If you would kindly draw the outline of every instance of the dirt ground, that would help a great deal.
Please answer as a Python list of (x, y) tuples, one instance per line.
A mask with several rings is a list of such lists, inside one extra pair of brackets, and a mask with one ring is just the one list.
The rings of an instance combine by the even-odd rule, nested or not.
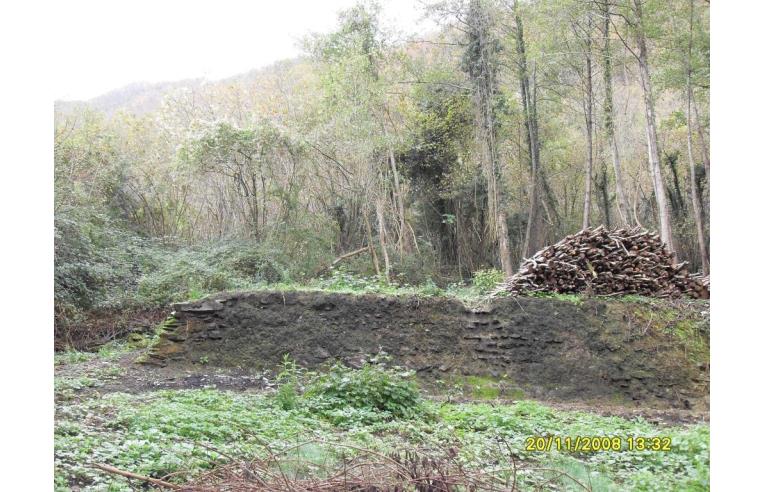
[[(270, 370), (259, 371), (236, 368), (216, 368), (197, 365), (182, 367), (177, 366), (159, 367), (136, 363), (137, 359), (146, 353), (146, 349), (136, 349), (111, 358), (96, 358), (82, 362), (58, 364), (55, 368), (56, 378), (71, 379), (96, 376), (100, 385), (83, 388), (77, 392), (76, 398), (91, 398), (110, 393), (121, 392), (134, 394), (169, 389), (189, 389), (212, 388), (235, 391), (272, 391), (275, 386), (275, 374)], [(659, 425), (685, 425), (708, 422), (710, 417), (707, 409), (656, 408), (638, 402), (626, 405), (619, 405), (606, 401), (588, 400), (584, 401), (568, 400), (533, 399), (540, 403), (559, 410), (588, 412), (606, 416), (617, 416), (629, 419), (642, 418), (651, 423)], [(443, 394), (436, 388), (444, 388), (433, 383), (430, 377), (422, 381), (423, 391), (431, 398), (437, 401), (466, 402), (478, 400), (466, 397), (456, 398)], [(507, 404), (514, 400), (499, 398), (479, 401), (495, 405)]]

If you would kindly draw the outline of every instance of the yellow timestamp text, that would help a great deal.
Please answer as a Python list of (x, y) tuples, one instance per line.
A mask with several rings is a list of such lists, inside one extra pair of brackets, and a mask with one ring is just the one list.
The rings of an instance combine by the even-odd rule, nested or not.
[(525, 450), (531, 452), (548, 452), (552, 450), (566, 452), (581, 452), (626, 451), (660, 451), (667, 452), (671, 450), (671, 437), (667, 436), (645, 437), (629, 436), (625, 437), (613, 436), (531, 436), (525, 439)]

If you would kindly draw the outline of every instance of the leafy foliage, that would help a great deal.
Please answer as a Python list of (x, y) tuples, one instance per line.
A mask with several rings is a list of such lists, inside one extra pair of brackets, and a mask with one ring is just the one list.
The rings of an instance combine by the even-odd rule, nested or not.
[(76, 343), (80, 337), (88, 338), (87, 326), (89, 315), (100, 311), (129, 309), (135, 305), (131, 294), (136, 291), (143, 260), (147, 253), (144, 242), (128, 233), (110, 217), (88, 208), (63, 207), (55, 215), (54, 286), (56, 338)]
[(421, 398), (412, 372), (397, 367), (387, 368), (382, 360), (375, 360), (371, 363), (367, 362), (359, 369), (353, 369), (338, 363), (334, 365), (324, 374), (318, 375), (308, 386), (305, 393), (310, 409), (330, 419), (334, 424), (345, 425), (396, 418), (411, 418), (421, 413)]
[(278, 390), (275, 397), (277, 405), (284, 410), (293, 410), (298, 406), (299, 394), (301, 387), (303, 372), (289, 356), (285, 354), (281, 365), (281, 369), (276, 379), (278, 386)]

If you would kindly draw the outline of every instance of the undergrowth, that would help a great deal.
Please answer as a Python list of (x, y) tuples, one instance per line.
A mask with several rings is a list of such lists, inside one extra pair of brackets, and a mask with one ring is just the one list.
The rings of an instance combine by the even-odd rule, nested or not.
[[(181, 483), (229, 461), (266, 458), (268, 453), (287, 452), (290, 447), (304, 442), (289, 456), (332, 462), (353, 455), (354, 451), (394, 453), (404, 449), (454, 449), (464, 466), (484, 470), (517, 468), (518, 488), (525, 489), (583, 490), (578, 483), (591, 484), (592, 490), (679, 491), (708, 490), (709, 448), (709, 426), (673, 427), (658, 426), (641, 419), (630, 420), (581, 412), (559, 411), (528, 400), (507, 404), (467, 403), (438, 403), (421, 395), (411, 374), (387, 365), (385, 360), (372, 361), (358, 369), (336, 365), (321, 373), (306, 372), (286, 358), (275, 390), (239, 393), (209, 388), (189, 390), (167, 390), (135, 394), (115, 393), (71, 399), (57, 399), (55, 437), (55, 466), (56, 490), (134, 490), (128, 480), (93, 469), (92, 463), (106, 464), (131, 472)], [(635, 451), (584, 453), (562, 452), (532, 452), (525, 449), (528, 436), (671, 436), (672, 448), (669, 452)], [(100, 386), (98, 376), (57, 377), (57, 392), (80, 392)]]

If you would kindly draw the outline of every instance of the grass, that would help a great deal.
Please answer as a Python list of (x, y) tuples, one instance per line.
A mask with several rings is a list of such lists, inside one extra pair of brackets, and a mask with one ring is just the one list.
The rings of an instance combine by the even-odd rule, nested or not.
[(569, 302), (579, 307), (583, 302), (584, 298), (581, 294), (564, 294), (553, 292), (533, 292), (528, 294), (531, 297), (549, 299), (553, 299), (566, 302)]
[[(55, 433), (55, 470), (56, 490), (133, 490), (135, 485), (120, 477), (105, 474), (87, 466), (93, 463), (104, 463), (139, 474), (161, 477), (171, 474), (170, 481), (182, 482), (234, 457), (263, 457), (264, 441), (275, 451), (302, 441), (317, 440), (294, 451), (295, 456), (323, 462), (338, 461), (349, 445), (388, 453), (406, 447), (457, 449), (466, 467), (510, 467), (509, 448), (519, 462), (518, 485), (522, 489), (582, 490), (577, 481), (599, 491), (708, 490), (709, 446), (709, 426), (671, 427), (658, 426), (640, 419), (630, 420), (587, 413), (556, 410), (529, 400), (504, 405), (495, 402), (439, 403), (425, 397), (416, 404), (416, 414), (402, 413), (399, 418), (390, 412), (369, 407), (356, 408), (350, 418), (338, 419), (336, 414), (327, 411), (315, 389), (299, 390), (285, 406), (277, 391), (234, 392), (215, 389), (165, 390), (136, 394), (114, 393), (99, 396), (91, 390), (120, 372), (112, 365), (80, 376), (56, 378), (56, 392), (78, 394), (77, 398), (57, 399)], [(525, 446), (528, 436), (671, 436), (673, 448), (670, 452), (632, 451), (587, 453), (526, 451)], [(332, 398), (343, 397), (339, 391), (346, 386), (354, 399), (360, 387), (346, 381), (368, 381), (372, 374), (347, 370), (338, 372), (329, 381), (322, 379), (324, 387), (331, 389)], [(499, 382), (472, 378), (463, 382), (482, 398), (495, 399)], [(68, 355), (74, 365), (86, 365), (90, 358)], [(100, 357), (113, 362), (113, 352), (106, 349)], [(301, 465), (293, 464), (293, 472), (305, 472)], [(561, 470), (574, 479), (559, 475)], [(320, 442), (338, 443), (334, 447)]]
[[(476, 282), (471, 285), (464, 282), (458, 282), (450, 284), (444, 288), (440, 288), (431, 281), (418, 285), (403, 284), (377, 277), (364, 277), (340, 270), (336, 270), (327, 278), (310, 280), (305, 282), (283, 282), (254, 284), (251, 290), (271, 290), (283, 292), (310, 291), (317, 291), (354, 294), (375, 294), (401, 296), (412, 295), (424, 297), (448, 297), (458, 299), (468, 303), (478, 302), (486, 299), (488, 293), (492, 292), (500, 280), (494, 278), (489, 281)], [(622, 302), (652, 308), (657, 302), (661, 307), (664, 301), (653, 298), (630, 294), (621, 296), (589, 296), (577, 293), (562, 293), (541, 291), (527, 293), (528, 297), (557, 300), (581, 306), (587, 298)], [(498, 293), (497, 297), (503, 297), (502, 293)]]
[[(495, 284), (489, 283), (493, 281), (498, 282), (497, 278), (484, 279), (473, 286), (462, 282), (454, 282), (443, 288), (435, 284), (431, 279), (419, 284), (402, 283), (394, 280), (387, 281), (384, 277), (359, 275), (346, 270), (341, 267), (330, 271), (329, 275), (323, 278), (316, 278), (298, 281), (292, 280), (271, 282), (266, 281), (249, 282), (238, 286), (248, 291), (263, 290), (282, 292), (313, 292), (317, 291), (363, 295), (370, 294), (389, 295), (393, 296), (450, 297), (469, 302), (483, 299)], [(194, 289), (186, 293), (185, 297), (174, 297), (173, 301), (197, 300), (220, 291), (209, 289)]]
[(678, 307), (664, 301), (652, 299), (635, 301), (633, 315), (645, 325), (668, 337), (672, 340), (672, 345), (682, 348), (690, 360), (699, 363), (708, 363), (710, 354), (708, 346), (709, 340), (708, 334), (709, 326), (708, 319), (689, 314)]
[(459, 299), (465, 301), (475, 301), (485, 297), (484, 293), (478, 288), (461, 283), (454, 283), (445, 288), (441, 288), (431, 282), (420, 285), (401, 284), (376, 277), (361, 277), (336, 271), (329, 279), (317, 279), (303, 283), (283, 282), (260, 284), (256, 285), (253, 290), (270, 290), (282, 292), (317, 291), (360, 295), (367, 294), (374, 294), (396, 296), (447, 297)]
[(478, 376), (467, 376), (464, 380), (471, 390), (472, 398), (479, 399), (494, 399), (499, 397), (500, 393), (499, 384), (491, 378)]
[(507, 400), (515, 400), (524, 398), (524, 393), (521, 389), (517, 388), (511, 379), (510, 380), (506, 374), (500, 377), (479, 376), (475, 375), (463, 376), (452, 376), (448, 380), (440, 382), (439, 386), (443, 393), (454, 397), (463, 398), (468, 398), (474, 400), (494, 400), (500, 398)]

